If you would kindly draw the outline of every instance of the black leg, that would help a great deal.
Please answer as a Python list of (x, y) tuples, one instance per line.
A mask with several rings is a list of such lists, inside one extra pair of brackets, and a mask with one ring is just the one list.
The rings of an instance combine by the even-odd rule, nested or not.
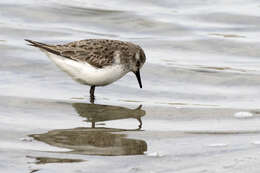
[(138, 117), (137, 119), (139, 122), (139, 127), (138, 125), (139, 128), (137, 129), (141, 129), (142, 127), (142, 122), (141, 117)]
[(92, 125), (91, 128), (95, 128), (95, 122), (91, 122)]
[(93, 103), (94, 103), (95, 98), (94, 94), (95, 90), (95, 86), (91, 86), (90, 91), (90, 102)]

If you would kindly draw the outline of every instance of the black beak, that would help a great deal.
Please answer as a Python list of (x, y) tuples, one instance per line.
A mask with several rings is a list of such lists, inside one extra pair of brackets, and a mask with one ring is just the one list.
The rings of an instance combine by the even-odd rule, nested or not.
[(142, 84), (140, 74), (139, 68), (135, 73), (136, 76), (139, 84), (140, 88), (142, 88)]

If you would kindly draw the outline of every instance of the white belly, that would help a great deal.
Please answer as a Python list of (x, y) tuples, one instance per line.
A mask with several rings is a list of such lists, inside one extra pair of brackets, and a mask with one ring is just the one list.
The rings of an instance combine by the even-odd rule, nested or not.
[(68, 59), (61, 56), (56, 55), (43, 50), (52, 61), (60, 68), (67, 73), (75, 80), (81, 83), (82, 84), (90, 85), (91, 86), (95, 85), (96, 86), (102, 86), (107, 85), (119, 79), (125, 75), (125, 74), (130, 71), (126, 71), (122, 65), (119, 65), (107, 66), (103, 68), (96, 68), (86, 62), (83, 62), (83, 63)]

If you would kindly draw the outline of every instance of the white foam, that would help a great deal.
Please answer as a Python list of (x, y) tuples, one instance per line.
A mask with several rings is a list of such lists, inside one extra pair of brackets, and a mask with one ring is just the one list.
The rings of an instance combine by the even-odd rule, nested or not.
[(209, 144), (206, 146), (211, 147), (224, 147), (228, 145), (229, 144), (221, 143), (217, 143), (213, 144)]
[(147, 153), (146, 151), (145, 155), (147, 156), (154, 157), (161, 157), (165, 155), (159, 152), (155, 152)]
[(253, 141), (252, 144), (256, 145), (260, 145), (260, 141)]
[(253, 117), (253, 114), (249, 112), (238, 112), (233, 115), (235, 118), (249, 118)]

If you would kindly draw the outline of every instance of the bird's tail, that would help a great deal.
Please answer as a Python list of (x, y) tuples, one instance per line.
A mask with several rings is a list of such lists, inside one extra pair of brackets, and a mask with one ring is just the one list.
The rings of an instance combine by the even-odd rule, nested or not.
[(49, 45), (35, 41), (27, 39), (24, 40), (30, 43), (28, 45), (41, 48), (46, 46), (50, 46)]
[(60, 55), (60, 52), (59, 52), (53, 48), (55, 47), (44, 43), (42, 43), (35, 41), (27, 39), (24, 40), (30, 43), (28, 45), (40, 48), (52, 53), (57, 54), (55, 55)]

